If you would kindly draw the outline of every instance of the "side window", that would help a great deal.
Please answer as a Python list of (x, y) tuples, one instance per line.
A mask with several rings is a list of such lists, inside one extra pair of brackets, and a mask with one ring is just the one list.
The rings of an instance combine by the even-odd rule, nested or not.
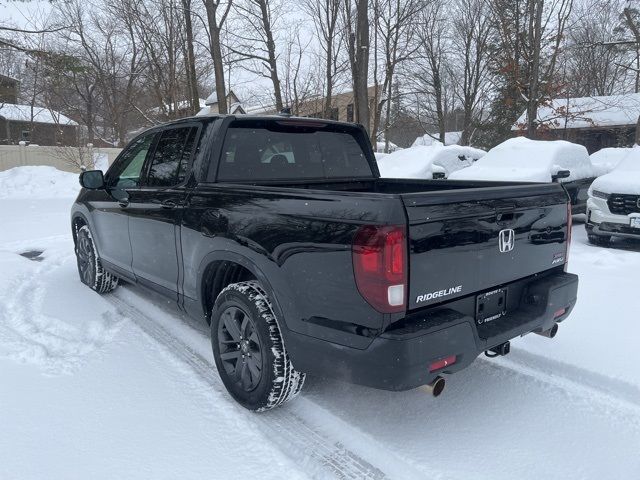
[(183, 127), (181, 128), (169, 129), (162, 132), (153, 156), (150, 166), (146, 185), (154, 187), (170, 187), (178, 184), (184, 181), (198, 129), (195, 127)]
[(155, 137), (155, 133), (138, 138), (132, 143), (123, 154), (116, 169), (113, 176), (107, 181), (113, 188), (122, 189), (133, 188), (139, 186), (142, 169), (149, 150)]

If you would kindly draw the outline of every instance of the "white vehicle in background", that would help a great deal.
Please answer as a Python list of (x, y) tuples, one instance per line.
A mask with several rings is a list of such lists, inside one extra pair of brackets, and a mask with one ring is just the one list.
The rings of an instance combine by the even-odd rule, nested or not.
[(508, 140), (491, 149), (486, 155), (468, 168), (455, 172), (448, 177), (452, 180), (512, 181), (535, 182), (561, 182), (570, 196), (573, 214), (585, 213), (588, 188), (597, 174), (592, 164), (587, 151), (584, 146), (560, 140), (554, 141), (543, 141), (531, 140), (524, 137), (517, 137)]
[(590, 243), (598, 245), (607, 245), (615, 237), (640, 239), (640, 146), (628, 150), (624, 157), (613, 171), (596, 179), (589, 190), (589, 198), (587, 204), (587, 221), (585, 225)]
[(381, 176), (387, 178), (398, 178), (433, 179), (446, 178), (455, 171), (468, 167), (487, 153), (483, 150), (466, 146), (452, 145), (446, 146), (436, 141), (429, 146), (421, 145), (415, 145), (409, 148), (397, 150), (384, 156), (377, 155), (376, 157)]

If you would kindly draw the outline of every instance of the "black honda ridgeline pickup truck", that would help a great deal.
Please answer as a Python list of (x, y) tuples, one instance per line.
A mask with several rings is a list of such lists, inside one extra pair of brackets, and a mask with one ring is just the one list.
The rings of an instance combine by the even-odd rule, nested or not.
[(426, 385), (437, 396), (445, 386), (443, 376), (468, 367), (479, 354), (503, 355), (509, 352), (509, 340), (531, 332), (551, 337), (576, 304), (578, 277), (566, 272), (572, 216), (566, 191), (558, 184), (381, 179), (367, 134), (361, 126), (330, 121), (289, 117), (215, 116), (184, 119), (145, 131), (126, 147), (103, 177), (102, 171), (86, 171), (79, 176), (83, 188), (72, 209), (71, 219), (80, 278), (100, 294), (113, 290), (120, 280), (141, 285), (164, 295), (190, 315), (210, 324), (213, 353), (219, 374), (232, 397), (249, 410), (265, 410), (280, 405), (300, 392), (307, 373), (389, 390), (404, 390)]

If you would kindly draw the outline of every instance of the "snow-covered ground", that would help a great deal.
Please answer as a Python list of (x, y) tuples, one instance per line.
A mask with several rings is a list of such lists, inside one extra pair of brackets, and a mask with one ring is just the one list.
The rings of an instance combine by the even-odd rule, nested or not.
[[(49, 198), (15, 190), (0, 200), (0, 479), (69, 479), (136, 478), (147, 479), (258, 478), (539, 479), (640, 479), (640, 324), (636, 307), (640, 245), (618, 241), (609, 250), (588, 245), (582, 223), (575, 223), (569, 270), (580, 274), (579, 304), (553, 340), (533, 335), (512, 342), (512, 354), (500, 359), (479, 358), (469, 369), (448, 378), (446, 392), (436, 400), (420, 390), (395, 394), (311, 377), (301, 397), (281, 409), (259, 415), (243, 410), (230, 399), (217, 376), (206, 329), (175, 312), (170, 305), (131, 286), (119, 287), (114, 294), (102, 297), (80, 284), (76, 270), (68, 219), (72, 192), (54, 189)], [(19, 253), (41, 250), (40, 261), (28, 260)], [(34, 182), (43, 180), (37, 171), (32, 173)], [(0, 192), (9, 189), (0, 177)], [(48, 189), (45, 182), (39, 186), (40, 195)]]

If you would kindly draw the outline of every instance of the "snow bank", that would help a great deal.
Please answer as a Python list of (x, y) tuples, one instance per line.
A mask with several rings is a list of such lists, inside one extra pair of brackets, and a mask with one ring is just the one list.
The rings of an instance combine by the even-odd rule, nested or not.
[(508, 140), (490, 150), (483, 158), (468, 168), (454, 173), (449, 178), (459, 180), (485, 180), (510, 181), (551, 182), (551, 176), (562, 170), (569, 170), (572, 174), (561, 182), (594, 177), (595, 172), (585, 147), (565, 141), (536, 141), (521, 137), (516, 137)]
[[(439, 137), (439, 134), (426, 134), (416, 138), (416, 139), (411, 146), (430, 146), (436, 143), (441, 143), (435, 137)], [(453, 132), (445, 132), (445, 145), (453, 145), (457, 144), (460, 140), (462, 135), (462, 131), (457, 131)]]
[(395, 178), (406, 178), (433, 179), (433, 172), (442, 172), (447, 176), (457, 170), (468, 167), (476, 160), (482, 157), (486, 152), (477, 148), (458, 146), (445, 146), (436, 141), (432, 146), (417, 146), (397, 151), (378, 159), (379, 168), (382, 177)]
[(597, 176), (603, 175), (612, 171), (632, 150), (631, 148), (604, 148), (592, 154), (590, 158), (595, 170)]
[(0, 172), (0, 199), (24, 198), (33, 199), (76, 197), (80, 188), (77, 174), (62, 171), (50, 166), (21, 166)]
[(616, 193), (634, 195), (640, 195), (640, 147), (636, 147), (628, 149), (627, 155), (624, 157), (613, 171), (597, 178), (590, 187), (590, 191), (597, 190), (607, 193)]

